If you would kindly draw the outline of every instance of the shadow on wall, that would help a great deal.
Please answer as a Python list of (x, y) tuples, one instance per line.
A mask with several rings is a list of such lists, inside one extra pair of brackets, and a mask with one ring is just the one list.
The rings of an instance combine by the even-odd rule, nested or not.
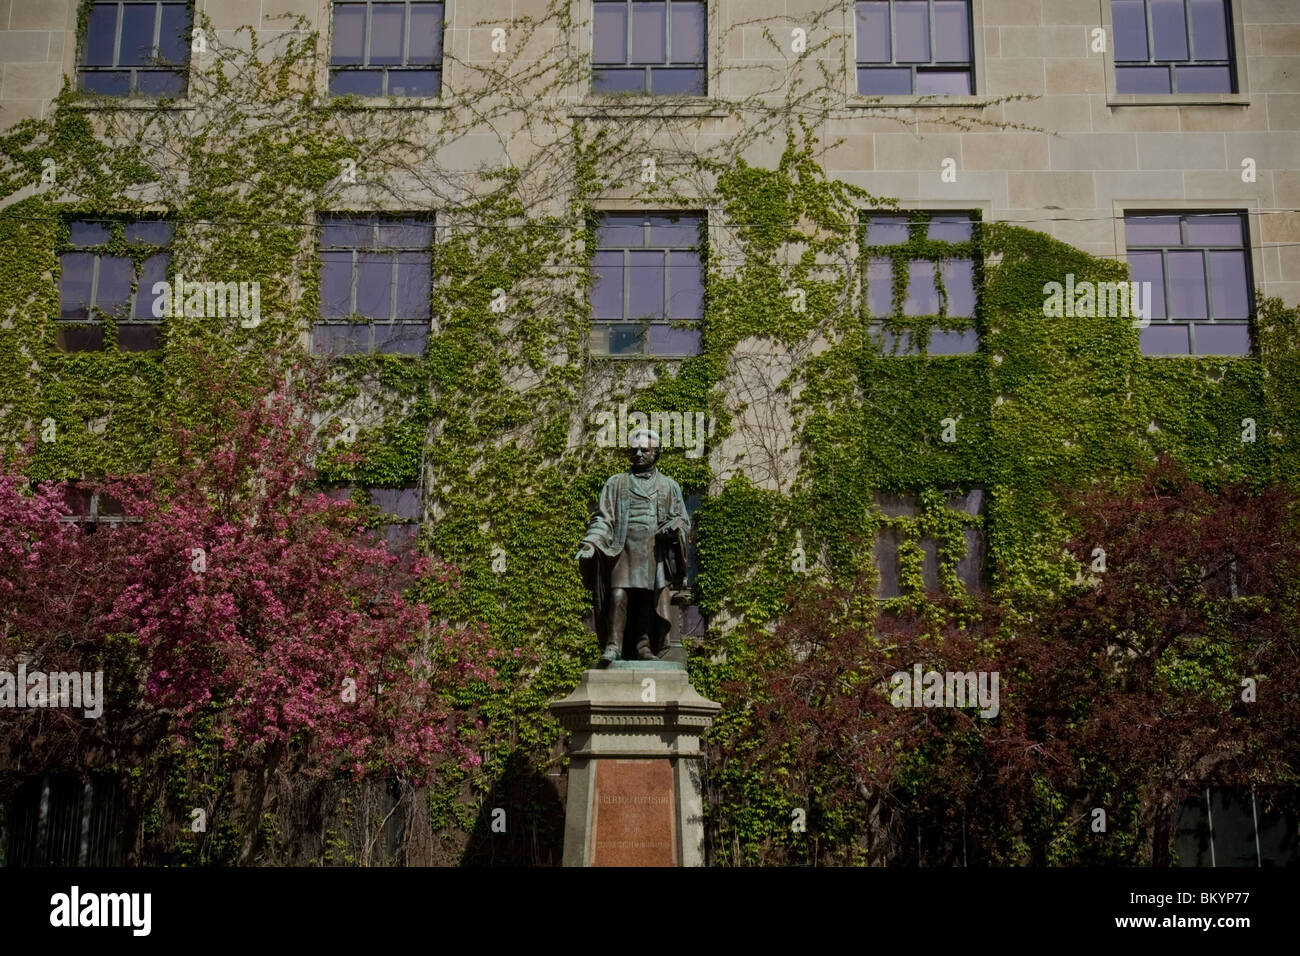
[(508, 757), (503, 771), (495, 780), (483, 801), (460, 861), (461, 866), (558, 866), (562, 864), (565, 812), (565, 779), (560, 776), (549, 776), (538, 771), (525, 752), (517, 750)]

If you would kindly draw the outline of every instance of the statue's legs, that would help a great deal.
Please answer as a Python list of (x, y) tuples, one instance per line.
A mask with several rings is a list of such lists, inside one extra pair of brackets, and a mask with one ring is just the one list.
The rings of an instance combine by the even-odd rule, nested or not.
[(611, 662), (620, 659), (626, 627), (628, 614), (628, 594), (626, 588), (612, 588), (610, 594), (610, 618), (607, 644), (601, 659)]

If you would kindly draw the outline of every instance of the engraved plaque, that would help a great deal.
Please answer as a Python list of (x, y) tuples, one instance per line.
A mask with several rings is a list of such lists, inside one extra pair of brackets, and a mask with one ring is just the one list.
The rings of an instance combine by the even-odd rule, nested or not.
[(592, 821), (591, 866), (678, 866), (673, 767), (669, 759), (623, 759), (605, 758), (596, 761)]

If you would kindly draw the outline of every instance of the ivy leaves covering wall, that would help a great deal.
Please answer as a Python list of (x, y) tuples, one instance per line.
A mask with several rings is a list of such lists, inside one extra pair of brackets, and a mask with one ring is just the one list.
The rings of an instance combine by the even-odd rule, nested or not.
[[(498, 69), (467, 62), (465, 88), (446, 87), (437, 109), (384, 109), (318, 92), (319, 38), (300, 25), (263, 46), (254, 30), (194, 61), (187, 100), (123, 111), (65, 89), (45, 121), (23, 121), (0, 139), (0, 420), (4, 448), (32, 447), (31, 477), (53, 479), (146, 471), (157, 454), (160, 416), (195, 422), (213, 413), (195, 384), (194, 348), (237, 363), (247, 388), (263, 380), (276, 355), (305, 347), (321, 294), (314, 225), (322, 211), (435, 211), (431, 331), (423, 357), (357, 354), (329, 364), (330, 404), (319, 430), (334, 446), (316, 462), (322, 482), (392, 488), (419, 485), (427, 513), (421, 546), (462, 568), (458, 586), (420, 595), (444, 620), (485, 623), (502, 654), (500, 689), (470, 702), (484, 719), (482, 768), (465, 778), (447, 777), (430, 797), (431, 824), (451, 853), (484, 821), (485, 794), (512, 793), (541, 843), (559, 838), (555, 806), (538, 782), (561, 764), (560, 732), (545, 706), (572, 688), (597, 651), (572, 554), (603, 480), (623, 461), (594, 442), (593, 412), (617, 408), (706, 414), (712, 424), (708, 456), (665, 455), (661, 467), (705, 501), (697, 514), (698, 600), (716, 625), (691, 658), (691, 677), (706, 695), (764, 665), (750, 655), (748, 637), (783, 615), (814, 582), (873, 581), (875, 531), (888, 524), (901, 539), (898, 608), (925, 606), (921, 539), (935, 541), (941, 582), (961, 600), (956, 571), (972, 527), (983, 531), (991, 592), (1008, 601), (1055, 587), (1074, 570), (1061, 562), (1063, 489), (1131, 471), (1158, 452), (1174, 452), (1198, 478), (1220, 466), (1262, 482), (1294, 478), (1300, 453), (1289, 419), (1298, 397), (1297, 314), (1272, 301), (1260, 304), (1258, 359), (1143, 360), (1128, 320), (1045, 318), (1042, 286), (1072, 271), (1078, 281), (1117, 281), (1125, 270), (1037, 233), (996, 222), (979, 224), (969, 251), (980, 259), (979, 353), (945, 357), (882, 355), (863, 322), (859, 273), (862, 209), (889, 208), (891, 201), (825, 176), (818, 131), (834, 106), (832, 79), (811, 83), (797, 61), (779, 99), (755, 93), (702, 118), (628, 97), (608, 112), (571, 110), (564, 96), (590, 67), (560, 42), (546, 56)], [(171, 270), (199, 281), (258, 281), (262, 319), (251, 327), (229, 318), (166, 317), (162, 350), (63, 353), (56, 347), (59, 265), (70, 218), (128, 219), (146, 213), (174, 221)], [(588, 351), (590, 265), (597, 208), (708, 209), (703, 247), (708, 274), (702, 354), (676, 362), (609, 360)], [(780, 781), (750, 777), (715, 780), (715, 808), (740, 846), (758, 847), (773, 824), (762, 807), (782, 805)], [(568, 2), (556, 2), (544, 17), (511, 25), (515, 50), (573, 32)], [(986, 490), (984, 515), (954, 513), (943, 491)], [(916, 515), (888, 518), (872, 497), (877, 492), (916, 496)], [(463, 161), (467, 135), (497, 132), (484, 170)], [(750, 732), (743, 701), (731, 701), (717, 734), (740, 740)], [(528, 855), (522, 831), (510, 831), (511, 852)], [(1257, 441), (1241, 441), (1245, 418), (1255, 421)]]

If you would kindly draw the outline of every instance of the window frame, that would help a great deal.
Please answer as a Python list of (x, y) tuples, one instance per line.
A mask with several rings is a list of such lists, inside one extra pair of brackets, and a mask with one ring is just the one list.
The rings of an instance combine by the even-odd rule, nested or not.
[(843, 4), (843, 65), (845, 105), (852, 110), (872, 110), (884, 107), (945, 109), (965, 107), (982, 107), (988, 103), (988, 95), (980, 89), (988, 74), (986, 58), (984, 0), (970, 0), (970, 13), (972, 50), (970, 64), (972, 93), (967, 95), (915, 94), (864, 94), (858, 92), (856, 51), (857, 47), (856, 1)]
[[(356, 355), (393, 355), (419, 360), (427, 353), (427, 339), (433, 325), (432, 291), (435, 280), (433, 254), (436, 243), (436, 214), (431, 212), (369, 211), (338, 211), (318, 213), (316, 248), (318, 310), (310, 331), (310, 351), (315, 357), (333, 359)], [(358, 268), (359, 256), (364, 253), (383, 254), (392, 258), (389, 281), (390, 317), (385, 320), (366, 316), (364, 321), (357, 321)], [(403, 253), (419, 253), (428, 257), (430, 296), (428, 316), (403, 319), (396, 315), (399, 256)], [(321, 316), (318, 311), (323, 304), (321, 292), (324, 280), (324, 252), (351, 252), (349, 306), (353, 311), (346, 316)], [(346, 327), (366, 326), (368, 330), (367, 348), (334, 352), (318, 350), (316, 339), (317, 331), (321, 326)], [(372, 228), (372, 247), (326, 247), (323, 243), (324, 228), (327, 222), (364, 222)], [(429, 226), (431, 243), (426, 247), (402, 246), (379, 246), (379, 228), (406, 222)], [(392, 329), (422, 327), (425, 335), (424, 343), (418, 354), (377, 349), (376, 331), (381, 327)]]
[[(1116, 226), (1123, 240), (1122, 253), (1123, 260), (1127, 266), (1132, 252), (1160, 252), (1166, 318), (1151, 317), (1149, 327), (1186, 327), (1188, 347), (1187, 352), (1142, 352), (1143, 358), (1204, 358), (1208, 357), (1249, 358), (1256, 353), (1254, 325), (1256, 319), (1254, 245), (1252, 241), (1250, 210), (1239, 206), (1219, 208), (1191, 206), (1171, 210), (1167, 208), (1148, 209), (1129, 207), (1122, 209)], [(1169, 251), (1202, 253), (1207, 318), (1169, 318), (1170, 282), (1167, 255)], [(1247, 317), (1216, 319), (1213, 315), (1213, 287), (1209, 264), (1209, 253), (1215, 251), (1241, 251), (1244, 265), (1246, 288)], [(1236, 215), (1241, 223), (1242, 246), (1238, 247), (1219, 245), (1186, 245), (1187, 217), (1198, 215)], [(1130, 218), (1151, 218), (1176, 216), (1184, 243), (1176, 246), (1160, 245), (1130, 245), (1127, 239), (1127, 223)], [(1200, 352), (1196, 350), (1196, 325), (1225, 325), (1246, 327), (1249, 346), (1244, 353)]]
[[(593, 238), (592, 281), (588, 299), (589, 306), (592, 310), (591, 323), (593, 336), (588, 340), (591, 354), (602, 359), (679, 361), (702, 354), (702, 338), (708, 298), (708, 277), (707, 232), (710, 220), (705, 209), (594, 209), (589, 218), (589, 226)], [(702, 287), (701, 314), (699, 318), (628, 318), (631, 284), (628, 280), (629, 258), (632, 251), (661, 252), (665, 253), (663, 300), (665, 313), (671, 309), (671, 252), (692, 252), (698, 255)], [(601, 220), (607, 216), (633, 216), (640, 216), (644, 239), (648, 242), (651, 217), (690, 217), (698, 220), (697, 243), (691, 246), (622, 246), (601, 248), (597, 238)], [(620, 319), (597, 318), (594, 314), (594, 304), (590, 297), (595, 288), (595, 270), (594, 255), (603, 252), (623, 252), (622, 308), (624, 317)], [(701, 344), (698, 350), (687, 353), (656, 353), (649, 350), (649, 332), (652, 326), (683, 329), (690, 328), (701, 332)], [(596, 351), (593, 347), (597, 327), (614, 328), (621, 326), (640, 328), (640, 350), (633, 352)]]
[[(1117, 93), (1118, 89), (1118, 70), (1130, 66), (1164, 67), (1168, 73), (1170, 84), (1170, 94), (1177, 94), (1178, 66), (1227, 66), (1229, 74), (1229, 90), (1217, 92), (1230, 94), (1237, 93), (1237, 78), (1231, 40), (1234, 20), (1230, 0), (1222, 0), (1226, 23), (1225, 41), (1228, 47), (1228, 57), (1224, 60), (1193, 59), (1195, 32), (1193, 27), (1191, 7), (1187, 0), (1183, 0), (1183, 30), (1189, 56), (1187, 60), (1158, 60), (1154, 54), (1154, 36), (1151, 0), (1134, 0), (1142, 3), (1145, 16), (1147, 60), (1115, 60)], [(1133, 91), (1126, 91), (1138, 95)]]
[[(644, 0), (584, 0), (589, 14), (589, 27), (585, 32), (586, 52), (590, 59), (590, 67), (584, 82), (586, 99), (598, 108), (624, 104), (630, 108), (643, 110), (647, 104), (685, 105), (699, 107), (715, 96), (715, 79), (710, 69), (710, 49), (715, 46), (714, 37), (716, 14), (715, 5), (705, 0), (681, 0), (681, 2), (702, 2), (705, 20), (701, 62), (675, 64), (671, 59), (672, 7), (674, 0), (659, 0), (665, 3), (665, 61), (657, 63), (632, 63), (631, 36), (632, 19), (630, 12), (634, 4)], [(595, 56), (596, 7), (601, 4), (609, 6), (622, 5), (627, 12), (625, 41), (626, 45), (625, 61), (621, 64), (596, 63)], [(659, 93), (650, 91), (651, 69), (656, 67), (695, 67), (703, 72), (703, 93)], [(646, 88), (632, 91), (604, 91), (596, 89), (596, 72), (603, 67), (611, 69), (641, 67), (645, 73)]]
[(1106, 103), (1107, 107), (1191, 105), (1249, 105), (1251, 101), (1245, 33), (1240, 7), (1234, 0), (1224, 0), (1228, 18), (1230, 59), (1235, 89), (1232, 93), (1120, 93), (1117, 88), (1113, 17), (1111, 0), (1101, 0), (1101, 24), (1106, 33), (1107, 44), (1103, 56), (1106, 91)]
[[(977, 89), (975, 42), (975, 23), (974, 2), (965, 0), (967, 37), (970, 53), (967, 61), (943, 61), (936, 59), (936, 26), (934, 12), (934, 0), (921, 0), (927, 4), (928, 41), (931, 57), (927, 62), (914, 61), (900, 62), (897, 58), (895, 0), (853, 0), (851, 13), (853, 25), (852, 42), (853, 75), (851, 79), (852, 86), (859, 96), (876, 97), (881, 96), (942, 97), (949, 102), (953, 97), (974, 96)], [(890, 61), (858, 61), (857, 56), (858, 18), (857, 14), (859, 2), (884, 2), (888, 4), (890, 28)], [(861, 90), (858, 72), (863, 69), (910, 69), (911, 89), (909, 93), (870, 93)], [(920, 93), (916, 90), (918, 73), (959, 72), (959, 63), (969, 77), (969, 92), (953, 94), (945, 93)]]
[[(441, 100), (445, 77), (445, 65), (450, 0), (329, 0), (329, 47), (323, 63), (325, 92), (328, 99), (337, 100), (353, 97), (366, 101), (389, 100), (424, 102), (437, 102)], [(373, 6), (377, 3), (403, 3), (405, 7), (403, 26), (403, 51), (401, 64), (369, 65)], [(411, 36), (410, 25), (413, 5), (438, 5), (442, 7), (441, 26), (438, 54), (433, 64), (409, 65)], [(360, 64), (333, 64), (337, 7), (342, 5), (365, 6), (362, 60)], [(437, 92), (430, 94), (397, 94), (389, 92), (390, 74), (392, 70), (403, 72), (431, 71), (437, 75)], [(332, 87), (336, 72), (357, 72), (367, 70), (382, 70), (381, 93), (334, 93)]]
[[(194, 28), (195, 0), (184, 0), (178, 4), (176, 0), (90, 0), (83, 7), (86, 16), (85, 27), (79, 36), (74, 61), (74, 75), (77, 92), (84, 96), (99, 97), (117, 101), (144, 100), (151, 102), (167, 99), (184, 99), (189, 93), (189, 73), (192, 61), (192, 35)], [(167, 5), (182, 5), (187, 13), (187, 24), (183, 37), (184, 59), (181, 63), (120, 64), (122, 30), (126, 7), (145, 7), (151, 5), (155, 8), (153, 35), (153, 48), (155, 57), (161, 54), (162, 8)], [(89, 64), (84, 62), (88, 52), (90, 18), (96, 7), (107, 7), (115, 4), (117, 11), (113, 48), (113, 65)], [(129, 72), (129, 88), (125, 94), (107, 93), (86, 89), (84, 81), (85, 74)], [(140, 91), (138, 79), (141, 73), (175, 73), (181, 76), (181, 88), (173, 93), (149, 93)]]

